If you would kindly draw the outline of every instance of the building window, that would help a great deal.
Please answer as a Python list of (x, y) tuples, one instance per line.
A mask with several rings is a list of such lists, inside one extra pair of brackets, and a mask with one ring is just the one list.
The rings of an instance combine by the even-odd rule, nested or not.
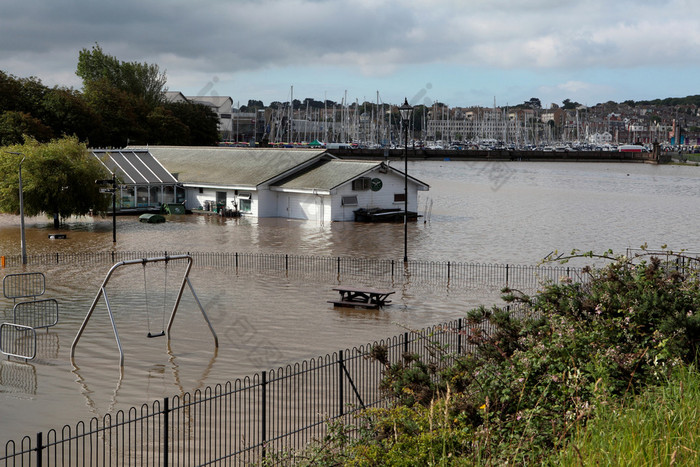
[(250, 199), (239, 199), (239, 210), (242, 212), (248, 213), (252, 212), (252, 203)]
[(395, 193), (394, 196), (394, 203), (404, 203), (406, 199), (405, 194), (406, 193)]
[(357, 196), (353, 195), (351, 196), (342, 196), (341, 201), (342, 206), (356, 206), (358, 205), (358, 201)]
[(369, 177), (361, 177), (354, 180), (353, 179), (352, 186), (352, 190), (355, 191), (365, 191), (370, 189), (371, 187), (371, 178)]

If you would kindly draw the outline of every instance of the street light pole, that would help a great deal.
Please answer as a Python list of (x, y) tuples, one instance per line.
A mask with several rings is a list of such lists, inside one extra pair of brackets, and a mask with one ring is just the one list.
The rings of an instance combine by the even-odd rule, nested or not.
[(100, 188), (100, 193), (111, 193), (112, 199), (112, 205), (113, 243), (117, 244), (116, 243), (116, 194), (117, 186), (116, 173), (112, 173), (112, 179), (95, 180), (95, 184), (100, 185), (110, 185), (112, 188)]
[(19, 192), (20, 214), (21, 245), (22, 262), (23, 266), (27, 264), (27, 260), (26, 241), (25, 234), (24, 211), (23, 191), (22, 176), (22, 164), (25, 160), (25, 156), (23, 154), (19, 154), (23, 156), (19, 164)]
[(19, 155), (23, 157), (19, 163), (19, 193), (20, 215), (21, 246), (22, 264), (27, 265), (26, 239), (25, 234), (24, 209), (23, 195), (22, 172), (22, 164), (26, 157), (23, 153), (5, 151), (9, 154)]
[(116, 187), (116, 175), (117, 174), (113, 173), (112, 180), (112, 206), (113, 228), (113, 243), (116, 244)]
[(408, 128), (411, 118), (413, 107), (409, 105), (405, 97), (405, 102), (399, 109), (404, 130), (404, 143), (405, 141), (404, 150), (404, 256), (403, 260), (405, 265), (408, 260), (407, 250), (408, 236), (407, 232), (408, 220), (408, 181), (407, 168), (408, 146)]

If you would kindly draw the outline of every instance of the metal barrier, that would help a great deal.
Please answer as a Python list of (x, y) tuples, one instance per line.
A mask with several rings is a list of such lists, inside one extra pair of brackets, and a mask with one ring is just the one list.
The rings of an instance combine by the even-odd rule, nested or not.
[[(556, 282), (563, 277), (570, 277), (575, 281), (587, 282), (590, 278), (582, 268), (558, 265), (543, 265), (539, 266), (441, 261), (408, 261), (368, 258), (295, 255), (271, 253), (221, 252), (169, 252), (174, 255), (187, 255), (192, 257), (194, 267), (211, 267), (234, 270), (282, 271), (288, 274), (314, 274), (325, 278), (329, 277), (340, 280), (344, 277), (374, 277), (394, 280), (403, 277), (409, 277), (412, 282), (419, 281), (463, 286), (471, 288), (492, 287), (500, 288), (506, 286), (523, 290), (536, 290), (544, 282), (551, 281)], [(113, 264), (120, 261), (128, 261), (165, 255), (162, 252), (109, 251), (111, 252), (59, 253), (28, 256), (28, 264), (37, 265), (69, 263), (74, 264)], [(21, 265), (21, 256), (6, 256), (8, 267)]]
[[(6, 443), (4, 453), (0, 450), (0, 465), (74, 465), (251, 465), (282, 452), (301, 451), (310, 441), (324, 437), (328, 422), (351, 423), (358, 411), (365, 408), (386, 406), (392, 402), (379, 388), (385, 366), (403, 361), (406, 354), (417, 354), (436, 371), (453, 357), (473, 350), (468, 340), (470, 330), (465, 321), (459, 320), (402, 334), (366, 345), (344, 350), (233, 381), (157, 401), (64, 427)], [(383, 361), (371, 357), (378, 353), (386, 355)]]
[(9, 357), (15, 357), (30, 360), (34, 359), (36, 355), (36, 331), (33, 327), (10, 323), (0, 323), (0, 352)]
[(45, 293), (45, 277), (43, 273), (31, 272), (33, 273), (26, 273), (8, 274), (3, 279), (3, 294), (6, 298), (15, 300), (21, 298), (35, 298)]
[(13, 323), (34, 328), (34, 329), (47, 328), (51, 327), (57, 324), (58, 320), (58, 303), (56, 299), (42, 299), (38, 300), (20, 302), (16, 303), (13, 308)]

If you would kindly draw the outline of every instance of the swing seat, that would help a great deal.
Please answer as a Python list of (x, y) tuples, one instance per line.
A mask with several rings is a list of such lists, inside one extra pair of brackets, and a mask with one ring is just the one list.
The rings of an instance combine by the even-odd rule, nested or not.
[(166, 335), (165, 331), (164, 330), (159, 333), (154, 334), (150, 332), (147, 335), (148, 338), (152, 338), (164, 336)]

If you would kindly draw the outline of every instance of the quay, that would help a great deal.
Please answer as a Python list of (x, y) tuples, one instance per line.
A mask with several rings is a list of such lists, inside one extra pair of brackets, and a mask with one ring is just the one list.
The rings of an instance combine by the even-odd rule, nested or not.
[[(671, 161), (671, 153), (663, 153), (658, 146), (650, 152), (583, 151), (576, 150), (570, 151), (516, 150), (507, 149), (485, 150), (474, 150), (470, 149), (462, 150), (415, 148), (409, 147), (407, 154), (408, 160), (432, 160), (441, 161), (445, 160), (460, 161), (508, 161), (551, 162), (612, 162), (649, 163), (654, 164), (667, 163)], [(366, 160), (371, 161), (394, 160), (404, 160), (404, 149), (329, 149), (328, 152), (342, 159)]]

